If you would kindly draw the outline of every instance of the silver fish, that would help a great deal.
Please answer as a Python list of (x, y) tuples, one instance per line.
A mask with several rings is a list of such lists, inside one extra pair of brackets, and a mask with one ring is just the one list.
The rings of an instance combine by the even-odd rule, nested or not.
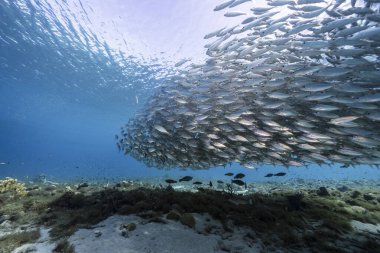
[[(152, 96), (138, 114), (123, 127), (117, 144), (124, 153), (144, 162), (149, 166), (164, 168), (175, 167), (201, 169), (236, 162), (245, 166), (255, 164), (275, 164), (291, 166), (340, 162), (348, 166), (359, 164), (380, 165), (380, 96), (379, 71), (380, 13), (373, 0), (365, 0), (368, 4), (364, 6), (354, 1), (332, 0), (328, 2), (324, 0), (275, 0), (267, 1), (269, 7), (259, 6), (251, 1), (231, 0), (218, 5), (214, 10), (220, 10), (242, 4), (251, 5), (252, 16), (245, 18), (246, 13), (228, 11), (224, 16), (236, 18), (236, 24), (208, 33), (204, 38), (214, 40), (207, 44), (207, 58), (203, 64), (188, 64), (186, 69), (178, 68), (178, 73), (169, 78), (158, 93)], [(289, 14), (279, 14), (285, 6)]]

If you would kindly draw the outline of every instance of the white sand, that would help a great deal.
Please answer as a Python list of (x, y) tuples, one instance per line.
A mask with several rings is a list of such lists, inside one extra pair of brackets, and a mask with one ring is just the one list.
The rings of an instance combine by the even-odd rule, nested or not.
[[(124, 216), (116, 215), (110, 217), (90, 229), (80, 229), (68, 239), (69, 243), (73, 245), (76, 253), (189, 253), (223, 253), (227, 252), (236, 253), (253, 253), (266, 251), (260, 240), (256, 237), (255, 233), (247, 228), (228, 226), (234, 230), (230, 232), (226, 232), (220, 222), (213, 219), (208, 215), (193, 214), (196, 221), (196, 228), (190, 228), (178, 222), (161, 217), (168, 224), (150, 222), (135, 215)], [(41, 227), (41, 237), (36, 243), (23, 245), (11, 253), (24, 253), (28, 252), (45, 253), (51, 253), (57, 244), (50, 241), (47, 229)], [(380, 236), (380, 225), (376, 225), (368, 224), (357, 221), (352, 221), (352, 225), (355, 231)], [(122, 229), (121, 225), (126, 225), (131, 223), (136, 223), (136, 230), (126, 232), (126, 235), (122, 235), (122, 231), (126, 231), (126, 229)], [(284, 252), (278, 248), (277, 253)], [(307, 252), (301, 249), (297, 252)]]
[(29, 252), (42, 253), (52, 253), (56, 245), (55, 243), (50, 242), (49, 237), (49, 230), (44, 228), (40, 229), (41, 236), (39, 240), (35, 243), (27, 244), (25, 244), (11, 252), (14, 253), (25, 253)]
[[(98, 224), (95, 229), (81, 229), (74, 234), (68, 241), (75, 247), (75, 251), (79, 253), (102, 253), (106, 252), (119, 253), (173, 253), (203, 253), (220, 253), (225, 252), (222, 248), (230, 249), (230, 252), (253, 253), (258, 252), (262, 249), (261, 244), (257, 241), (256, 243), (246, 236), (248, 230), (236, 228), (233, 233), (224, 233), (221, 224), (205, 215), (194, 214), (197, 224), (195, 230), (175, 221), (167, 220), (168, 224), (152, 223), (148, 223), (143, 219), (134, 215), (126, 216), (121, 216), (115, 215)], [(132, 223), (131, 222), (135, 223), (138, 227), (133, 231), (128, 232), (128, 238), (121, 235), (120, 225)], [(214, 227), (209, 234), (204, 234), (204, 228), (209, 225)], [(101, 236), (95, 237), (95, 231), (101, 232)], [(207, 217), (210, 221), (206, 221)]]
[[(186, 253), (224, 253), (227, 251), (233, 253), (254, 253), (259, 252), (263, 249), (259, 239), (251, 239), (256, 235), (246, 228), (234, 228), (234, 232), (225, 232), (220, 222), (212, 219), (209, 215), (194, 214), (197, 226), (193, 229), (179, 223), (162, 217), (168, 224), (148, 222), (146, 220), (134, 215), (124, 216), (117, 215), (112, 216), (96, 225), (91, 229), (81, 229), (69, 238), (69, 243), (73, 245), (76, 253)], [(28, 252), (43, 253), (51, 253), (57, 244), (50, 241), (47, 229), (41, 228), (41, 237), (36, 243), (26, 244), (14, 250), (12, 253), (24, 253)], [(123, 224), (128, 224), (134, 222), (137, 226), (135, 230), (127, 232), (127, 236), (123, 236), (120, 227)], [(210, 227), (209, 232), (205, 232), (206, 227)], [(249, 232), (251, 237), (246, 237)], [(96, 234), (102, 234), (97, 237)]]

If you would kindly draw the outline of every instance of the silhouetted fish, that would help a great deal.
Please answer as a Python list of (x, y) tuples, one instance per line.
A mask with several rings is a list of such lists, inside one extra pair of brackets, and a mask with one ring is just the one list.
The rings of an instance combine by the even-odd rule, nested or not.
[(228, 176), (233, 176), (235, 174), (233, 173), (226, 173), (223, 175)]
[(274, 175), (271, 173), (267, 173), (269, 174), (265, 175), (265, 177), (272, 177)]
[(194, 178), (190, 176), (186, 176), (184, 177), (180, 179), (179, 178), (179, 182), (186, 181), (184, 182), (190, 181)]
[(236, 179), (240, 179), (245, 177), (245, 174), (241, 173), (239, 173), (235, 175), (234, 178)]
[(176, 183), (178, 182), (176, 180), (168, 179), (164, 181), (169, 184)]
[(201, 185), (203, 183), (199, 181), (196, 181), (192, 183), (195, 185)]
[(284, 176), (287, 174), (284, 172), (281, 172), (274, 174), (274, 176)]

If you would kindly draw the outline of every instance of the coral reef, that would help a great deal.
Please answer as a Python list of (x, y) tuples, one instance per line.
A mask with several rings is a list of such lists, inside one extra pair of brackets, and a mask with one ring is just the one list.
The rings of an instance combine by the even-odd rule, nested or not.
[(21, 183), (16, 179), (8, 177), (7, 176), (4, 180), (0, 180), (0, 193), (8, 193), (12, 195), (13, 196), (25, 197), (27, 194), (26, 188), (24, 183)]

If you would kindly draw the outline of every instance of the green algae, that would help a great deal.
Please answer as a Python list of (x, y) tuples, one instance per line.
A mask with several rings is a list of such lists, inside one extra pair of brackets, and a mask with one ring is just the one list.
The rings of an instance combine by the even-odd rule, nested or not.
[[(112, 187), (108, 188), (96, 187), (86, 187), (74, 192), (59, 185), (56, 189), (39, 188), (11, 205), (5, 198), (6, 205), (0, 207), (0, 213), (10, 213), (15, 214), (23, 212), (27, 218), (19, 217), (15, 220), (21, 224), (35, 222), (51, 229), (50, 234), (52, 238), (59, 241), (71, 235), (80, 228), (90, 228), (94, 225), (114, 214), (136, 214), (150, 222), (166, 222), (161, 218), (175, 211), (180, 216), (186, 213), (208, 213), (215, 219), (220, 220), (225, 231), (232, 231), (231, 224), (253, 228), (260, 238), (265, 238), (264, 243), (269, 245), (274, 244), (288, 250), (306, 248), (313, 252), (345, 252), (345, 249), (340, 249), (337, 245), (342, 244), (346, 236), (353, 233), (350, 223), (353, 219), (364, 222), (376, 224), (380, 223), (380, 205), (375, 201), (366, 201), (361, 197), (351, 198), (352, 191), (342, 192), (329, 190), (331, 194), (324, 196), (318, 196), (317, 191), (308, 189), (295, 191), (278, 189), (274, 194), (253, 193), (245, 196), (207, 189), (202, 189), (197, 192), (178, 191), (154, 188)], [(350, 213), (346, 210), (351, 207), (353, 202), (367, 211), (363, 214)], [(365, 238), (370, 245), (375, 245), (370, 238)], [(358, 252), (365, 252), (359, 248)]]
[(11, 252), (18, 247), (28, 243), (32, 243), (36, 241), (40, 238), (40, 233), (39, 229), (35, 229), (35, 230), (19, 232), (17, 233), (11, 234), (1, 237), (0, 238), (0, 253), (7, 253)]

